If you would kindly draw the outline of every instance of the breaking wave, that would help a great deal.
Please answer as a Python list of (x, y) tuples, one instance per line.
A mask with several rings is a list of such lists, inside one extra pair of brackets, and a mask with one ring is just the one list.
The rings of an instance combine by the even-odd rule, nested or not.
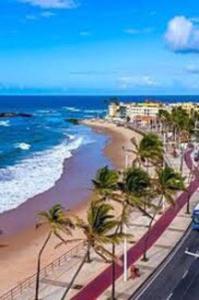
[(23, 150), (29, 150), (31, 147), (31, 145), (27, 143), (19, 143), (15, 145), (15, 149), (16, 148)]
[(81, 110), (77, 108), (73, 107), (67, 107), (67, 106), (63, 108), (66, 110), (72, 112), (80, 112)]
[(9, 167), (0, 169), (0, 200), (1, 198), (0, 207), (0, 213), (7, 210), (13, 209), (17, 207), (28, 199), (37, 195), (44, 192), (54, 186), (56, 182), (61, 176), (63, 171), (64, 161), (72, 156), (72, 151), (79, 148), (85, 142), (83, 137), (79, 137), (75, 139), (72, 139), (69, 145), (65, 142), (48, 150), (42, 152), (38, 152), (32, 155), (32, 157), (25, 159), (19, 163)]
[(9, 127), (10, 125), (10, 121), (8, 120), (3, 120), (1, 121), (0, 122), (0, 126)]

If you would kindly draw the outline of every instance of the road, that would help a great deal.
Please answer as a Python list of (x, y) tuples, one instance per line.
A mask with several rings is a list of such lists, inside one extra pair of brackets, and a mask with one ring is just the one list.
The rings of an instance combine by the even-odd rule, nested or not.
[(186, 234), (181, 241), (162, 265), (158, 269), (154, 275), (147, 281), (145, 283), (139, 291), (130, 298), (132, 300), (188, 300), (199, 300), (199, 259), (195, 258), (184, 253), (187, 248), (192, 252), (196, 252), (199, 248), (199, 232), (193, 231), (189, 228)]

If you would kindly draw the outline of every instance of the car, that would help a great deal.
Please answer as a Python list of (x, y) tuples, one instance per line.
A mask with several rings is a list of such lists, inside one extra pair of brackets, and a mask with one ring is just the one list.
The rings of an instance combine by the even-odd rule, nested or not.
[(199, 151), (198, 151), (194, 153), (194, 161), (197, 162), (199, 161)]

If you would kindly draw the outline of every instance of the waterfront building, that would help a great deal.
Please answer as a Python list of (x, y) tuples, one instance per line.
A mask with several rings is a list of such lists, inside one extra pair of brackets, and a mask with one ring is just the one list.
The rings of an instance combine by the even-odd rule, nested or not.
[(156, 102), (152, 102), (146, 101), (147, 102), (137, 103), (110, 103), (108, 111), (108, 116), (106, 117), (110, 119), (117, 120), (119, 119), (125, 121), (123, 120), (130, 122), (134, 122), (140, 125), (149, 125), (149, 124), (157, 122), (158, 114), (160, 109), (167, 109), (166, 104), (164, 104)]
[(171, 108), (176, 107), (180, 107), (185, 110), (187, 111), (187, 113), (191, 114), (192, 111), (197, 111), (199, 114), (199, 105), (198, 103), (188, 102), (185, 102), (181, 103), (171, 103), (170, 106)]
[(199, 104), (197, 103), (188, 102), (180, 103), (172, 103), (168, 104), (159, 102), (146, 101), (144, 102), (137, 103), (131, 102), (133, 103), (114, 102), (109, 104), (107, 119), (110, 119), (118, 121), (126, 121), (138, 124), (141, 126), (149, 125), (158, 123), (158, 115), (160, 110), (166, 110), (170, 113), (174, 107), (180, 107), (185, 110), (190, 114), (193, 110), (199, 112)]

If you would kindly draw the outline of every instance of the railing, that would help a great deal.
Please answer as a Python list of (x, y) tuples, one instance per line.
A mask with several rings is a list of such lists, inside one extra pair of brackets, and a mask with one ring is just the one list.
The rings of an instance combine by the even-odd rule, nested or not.
[[(71, 249), (67, 252), (43, 268), (41, 270), (40, 275), (40, 279), (42, 279), (46, 277), (50, 272), (54, 271), (54, 269), (60, 266), (66, 262), (69, 258), (73, 257), (79, 253), (84, 247), (84, 242), (82, 242), (78, 244), (78, 245)], [(22, 295), (24, 291), (28, 288), (34, 288), (34, 287), (36, 283), (36, 274), (34, 274), (23, 281), (13, 288), (7, 292), (0, 296), (0, 300), (13, 300)]]

